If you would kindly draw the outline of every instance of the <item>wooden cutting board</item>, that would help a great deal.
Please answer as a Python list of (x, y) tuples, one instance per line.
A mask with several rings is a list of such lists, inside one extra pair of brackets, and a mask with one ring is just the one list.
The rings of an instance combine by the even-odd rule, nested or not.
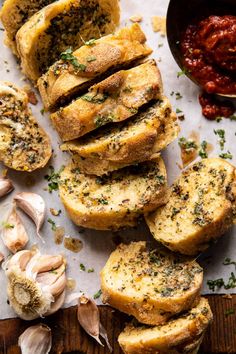
[[(220, 295), (209, 295), (208, 297), (214, 316), (214, 320), (209, 329), (206, 335), (202, 346), (199, 352), (201, 354), (215, 353), (220, 354), (226, 354), (236, 353), (236, 295), (232, 295), (231, 299)], [(76, 306), (71, 308), (62, 310), (51, 316), (40, 321), (45, 323), (52, 329), (53, 339), (52, 353), (72, 353), (101, 354), (108, 354), (109, 350), (98, 345), (94, 340), (89, 338), (85, 332), (80, 327), (76, 318)], [(19, 335), (30, 325), (37, 323), (38, 321), (27, 322), (19, 319), (0, 320), (0, 354), (20, 354), (20, 350), (17, 344)], [(125, 315), (106, 306), (100, 306), (101, 320), (107, 331), (110, 342), (114, 349), (113, 354), (123, 354), (117, 342), (117, 338), (125, 323), (129, 318)]]

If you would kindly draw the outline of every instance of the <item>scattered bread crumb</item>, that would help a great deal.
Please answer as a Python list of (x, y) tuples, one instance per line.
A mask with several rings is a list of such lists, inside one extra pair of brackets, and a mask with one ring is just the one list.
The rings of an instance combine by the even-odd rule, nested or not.
[(38, 100), (35, 93), (29, 85), (25, 85), (27, 86), (24, 86), (24, 90), (28, 97), (29, 102), (34, 105), (37, 105), (38, 101)]
[(53, 208), (50, 208), (50, 211), (53, 216), (58, 216), (60, 213), (60, 211)]
[(131, 16), (129, 19), (130, 21), (135, 23), (138, 22), (138, 23), (142, 21), (143, 17), (140, 15), (136, 15), (138, 14)]
[(1, 172), (3, 178), (5, 178), (7, 176), (8, 170), (9, 169), (4, 168)]
[(161, 35), (164, 36), (166, 35), (166, 17), (160, 16), (153, 16), (151, 19), (153, 31), (156, 32), (160, 32)]
[(232, 295), (228, 294), (226, 294), (222, 296), (224, 299), (232, 299)]

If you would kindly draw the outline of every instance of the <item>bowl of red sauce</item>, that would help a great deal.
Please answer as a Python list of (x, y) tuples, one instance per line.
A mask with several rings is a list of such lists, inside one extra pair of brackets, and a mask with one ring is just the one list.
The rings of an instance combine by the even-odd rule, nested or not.
[(213, 119), (221, 115), (228, 117), (234, 113), (235, 109), (233, 103), (230, 101), (223, 102), (221, 107), (214, 95), (226, 96), (232, 98), (236, 98), (236, 0), (170, 0), (167, 16), (167, 35), (170, 48), (173, 55), (177, 63), (185, 74), (193, 81), (202, 88), (203, 93), (200, 97), (200, 102), (203, 108), (203, 113), (208, 119)]

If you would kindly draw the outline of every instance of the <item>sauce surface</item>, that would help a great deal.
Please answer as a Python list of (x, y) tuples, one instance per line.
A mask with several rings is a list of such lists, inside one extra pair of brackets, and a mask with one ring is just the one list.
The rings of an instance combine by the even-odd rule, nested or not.
[(224, 16), (211, 16), (199, 22), (199, 23), (188, 26), (181, 43), (181, 48), (184, 59), (183, 65), (191, 74), (207, 93), (236, 94), (236, 16), (226, 15)]

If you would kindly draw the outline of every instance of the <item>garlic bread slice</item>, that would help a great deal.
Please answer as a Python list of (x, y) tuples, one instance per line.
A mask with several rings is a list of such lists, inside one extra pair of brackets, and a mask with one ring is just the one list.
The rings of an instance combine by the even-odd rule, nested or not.
[(44, 7), (55, 1), (56, 0), (5, 0), (1, 9), (0, 17), (6, 32), (6, 36), (5, 41), (8, 46), (13, 50), (14, 54), (17, 54), (16, 42), (15, 41), (16, 34), (18, 31), (27, 20), (38, 11)]
[(123, 70), (116, 73), (97, 84), (91, 87), (88, 93), (77, 99), (67, 106), (52, 114), (51, 119), (55, 128), (63, 141), (73, 140), (109, 123), (121, 122), (135, 115), (142, 106), (148, 103), (152, 100), (158, 99), (162, 97), (162, 83), (160, 73), (157, 67), (155, 60), (150, 60), (138, 66), (128, 70)]
[(101, 37), (95, 41), (91, 41), (73, 52), (73, 57), (80, 63), (84, 65), (84, 71), (78, 70), (70, 61), (60, 60), (53, 64), (49, 69), (38, 81), (38, 87), (46, 110), (52, 110), (66, 102), (69, 102), (72, 97), (86, 89), (93, 84), (95, 79), (105, 74), (108, 76), (108, 73), (115, 68), (119, 70), (124, 67), (140, 59), (147, 57), (152, 51), (146, 44), (146, 37), (138, 24), (133, 24), (132, 26), (123, 28), (113, 34)]
[(0, 82), (0, 160), (8, 167), (20, 171), (24, 171), (31, 172), (37, 169), (44, 167), (50, 159), (52, 152), (50, 140), (45, 131), (40, 127), (28, 106), (28, 98), (26, 93), (11, 83), (7, 82)]
[(169, 101), (165, 96), (152, 106), (146, 109), (133, 118), (124, 122), (102, 128), (77, 140), (71, 141), (62, 145), (61, 148), (64, 151), (69, 151), (72, 155), (73, 161), (83, 173), (99, 175), (106, 174), (111, 171), (116, 170), (125, 166), (142, 162), (151, 158), (175, 139), (178, 135), (179, 129), (175, 113), (171, 110), (171, 106)]
[(145, 324), (154, 325), (165, 323), (169, 318), (194, 306), (199, 300), (203, 277), (203, 271), (196, 261), (185, 257), (176, 255), (160, 246), (154, 250), (149, 250), (145, 242), (133, 242), (128, 245), (122, 244), (111, 254), (106, 264), (101, 273), (101, 288), (104, 302), (121, 311), (133, 316), (140, 322)]
[(213, 241), (226, 232), (233, 224), (235, 213), (236, 198), (235, 187), (236, 180), (235, 173), (235, 167), (224, 160), (219, 158), (208, 158), (196, 163), (186, 170), (182, 174), (173, 185), (171, 189), (171, 193), (169, 201), (165, 206), (146, 216), (146, 220), (151, 232), (156, 240), (160, 242), (170, 249), (184, 254), (193, 255), (205, 250), (209, 245)]
[(113, 32), (119, 23), (120, 14), (119, 13), (119, 0), (58, 0), (43, 8), (31, 17), (19, 30), (16, 36), (17, 48), (21, 61), (22, 70), (29, 79), (35, 81), (56, 61), (60, 58), (60, 54), (64, 52), (64, 58), (70, 62), (79, 71), (83, 72), (86, 68), (74, 58), (72, 54), (73, 51), (84, 44), (84, 42)]
[(159, 326), (149, 327), (133, 323), (127, 325), (122, 333), (118, 336), (118, 341), (122, 349), (125, 354), (193, 354), (197, 353), (205, 332), (213, 317), (207, 298), (201, 298), (201, 299), (197, 306), (182, 315), (180, 315), (175, 318), (170, 320), (165, 324)]
[(64, 205), (68, 215), (75, 224), (88, 228), (100, 230), (114, 230), (125, 227), (130, 227), (136, 225), (140, 216), (147, 211), (155, 210), (157, 206), (162, 205), (166, 202), (168, 197), (165, 165), (162, 159), (159, 157), (152, 161), (120, 170), (103, 177), (90, 176), (81, 174), (76, 166), (71, 164), (64, 169), (61, 175), (61, 181), (59, 187), (61, 200)]

